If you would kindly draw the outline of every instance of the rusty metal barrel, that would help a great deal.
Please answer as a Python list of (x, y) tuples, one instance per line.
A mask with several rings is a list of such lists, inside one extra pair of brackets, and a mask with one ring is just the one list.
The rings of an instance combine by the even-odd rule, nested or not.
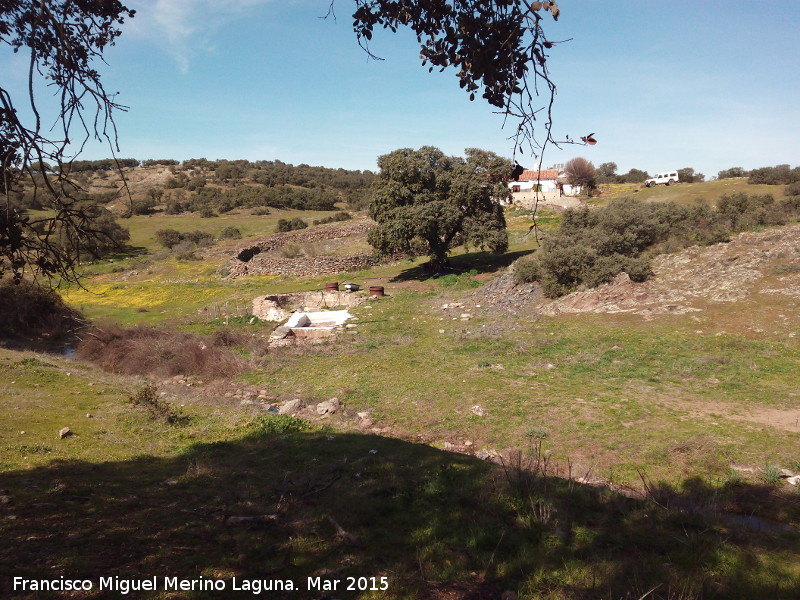
[(339, 284), (340, 283), (336, 282), (325, 283), (325, 291), (331, 292), (335, 291), (338, 292), (339, 290)]
[(369, 286), (369, 296), (379, 298), (385, 296), (384, 291), (384, 286)]

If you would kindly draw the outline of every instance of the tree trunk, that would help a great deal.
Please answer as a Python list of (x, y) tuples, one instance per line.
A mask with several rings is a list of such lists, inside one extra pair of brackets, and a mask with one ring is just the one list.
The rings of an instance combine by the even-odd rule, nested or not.
[(425, 266), (426, 270), (435, 275), (439, 275), (443, 273), (449, 265), (449, 261), (446, 256), (446, 254), (432, 254), (430, 256), (430, 261)]

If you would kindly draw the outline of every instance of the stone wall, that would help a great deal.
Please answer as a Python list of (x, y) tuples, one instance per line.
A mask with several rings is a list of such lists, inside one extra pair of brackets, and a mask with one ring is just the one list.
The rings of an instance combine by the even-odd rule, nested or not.
[(370, 253), (289, 258), (281, 257), (277, 251), (288, 243), (305, 244), (340, 239), (366, 232), (376, 224), (367, 218), (352, 221), (327, 224), (297, 231), (274, 234), (248, 246), (240, 247), (227, 264), (229, 279), (250, 275), (268, 274), (294, 276), (299, 277), (338, 273), (365, 269), (377, 263), (377, 259)]
[(313, 276), (321, 274), (334, 274), (362, 270), (377, 264), (377, 259), (371, 254), (365, 254), (288, 258), (271, 255), (271, 256), (256, 255), (248, 263), (233, 259), (228, 264), (228, 278), (235, 278), (250, 275), (281, 275), (298, 277)]

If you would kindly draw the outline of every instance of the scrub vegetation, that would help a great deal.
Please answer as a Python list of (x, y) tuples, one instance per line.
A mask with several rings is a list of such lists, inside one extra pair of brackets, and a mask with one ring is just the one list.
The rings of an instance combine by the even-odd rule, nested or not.
[(650, 258), (656, 254), (675, 251), (693, 245), (703, 246), (729, 241), (732, 234), (765, 226), (784, 225), (800, 218), (800, 196), (786, 196), (777, 200), (770, 194), (759, 195), (739, 192), (723, 195), (714, 207), (700, 200), (691, 206), (674, 203), (646, 203), (634, 198), (615, 199), (605, 206), (592, 211), (587, 207), (566, 211), (557, 231), (544, 239), (541, 250), (533, 257), (521, 259), (515, 271), (515, 280), (519, 283), (539, 281), (546, 296), (555, 298), (575, 290), (580, 286), (593, 287), (609, 281), (620, 272), (626, 272), (633, 281), (644, 281), (651, 275)]

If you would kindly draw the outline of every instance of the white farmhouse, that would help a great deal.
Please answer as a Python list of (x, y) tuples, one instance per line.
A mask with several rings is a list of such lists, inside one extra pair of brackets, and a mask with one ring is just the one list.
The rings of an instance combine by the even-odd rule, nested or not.
[(509, 188), (512, 193), (512, 203), (524, 205), (527, 201), (539, 199), (555, 199), (561, 196), (574, 196), (580, 194), (583, 186), (573, 186), (567, 183), (565, 173), (559, 173), (557, 169), (545, 169), (540, 171), (536, 170), (524, 170), (517, 181), (512, 181), (508, 183)]

